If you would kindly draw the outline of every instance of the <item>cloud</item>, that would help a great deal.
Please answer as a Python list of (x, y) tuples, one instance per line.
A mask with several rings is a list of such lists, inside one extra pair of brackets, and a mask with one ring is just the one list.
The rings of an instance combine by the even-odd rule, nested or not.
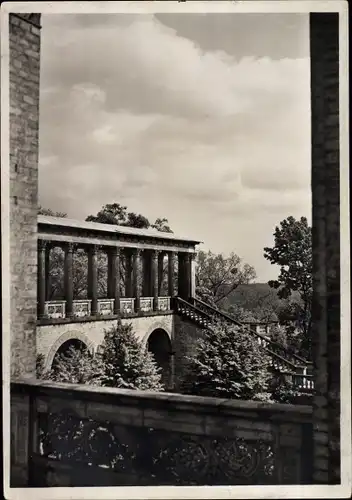
[[(115, 200), (128, 205), (129, 209), (142, 212), (151, 219), (161, 216), (168, 217), (173, 228), (182, 233), (195, 234), (210, 247), (229, 251), (239, 239), (229, 229), (234, 223), (245, 234), (245, 221), (250, 218), (262, 227), (270, 232), (272, 226), (290, 214), (305, 215), (310, 205), (310, 104), (309, 59), (237, 58), (223, 51), (205, 52), (193, 40), (178, 36), (176, 30), (165, 26), (153, 16), (133, 16), (127, 15), (103, 25), (78, 16), (44, 16), (43, 23), (40, 143), (40, 204), (67, 211), (73, 217), (83, 217), (98, 210), (104, 204)], [(259, 237), (256, 243), (241, 244), (239, 250), (250, 257), (252, 246), (263, 247)]]

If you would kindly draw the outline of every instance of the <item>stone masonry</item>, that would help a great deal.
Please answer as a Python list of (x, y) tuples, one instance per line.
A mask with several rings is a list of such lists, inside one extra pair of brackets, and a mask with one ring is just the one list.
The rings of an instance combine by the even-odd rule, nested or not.
[(9, 14), (10, 84), (10, 211), (11, 239), (10, 243), (11, 261), (11, 377), (28, 376), (35, 374), (35, 347), (37, 276), (37, 209), (38, 187), (38, 150), (39, 104), (40, 56), (40, 14)]
[(340, 227), (339, 168), (340, 164), (339, 151), (339, 23), (338, 14), (319, 14), (315, 13), (310, 15), (311, 73), (312, 152), (313, 244), (313, 352), (316, 393), (313, 406), (314, 438), (314, 483), (333, 484), (340, 484), (340, 299)]
[[(102, 320), (96, 321), (80, 321), (37, 326), (37, 352), (44, 356), (44, 365), (47, 370), (51, 367), (54, 357), (59, 348), (66, 342), (72, 340), (77, 339), (84, 343), (91, 352), (96, 352), (99, 346), (103, 343), (105, 331), (110, 329), (116, 325), (116, 320)], [(154, 316), (138, 317), (127, 319), (123, 319), (122, 323), (131, 323), (137, 339), (145, 345), (152, 331), (161, 329), (167, 333), (173, 346), (174, 330), (174, 315), (172, 314)]]

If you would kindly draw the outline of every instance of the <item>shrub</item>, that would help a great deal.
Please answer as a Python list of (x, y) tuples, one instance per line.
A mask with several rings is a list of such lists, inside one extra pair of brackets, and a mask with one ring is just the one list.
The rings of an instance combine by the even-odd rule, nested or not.
[(182, 391), (190, 394), (234, 399), (257, 400), (269, 401), (271, 398), (269, 392), (270, 371), (269, 370), (270, 360), (269, 356), (250, 333), (244, 330), (239, 330), (236, 326), (225, 323), (215, 323), (212, 328), (206, 331), (204, 337), (197, 341), (195, 353), (188, 361), (188, 368), (182, 384)]
[(105, 332), (102, 355), (102, 360), (104, 367), (104, 385), (110, 387), (115, 387), (131, 389), (158, 391), (162, 391), (163, 389), (160, 370), (155, 361), (152, 354), (139, 342), (134, 333), (131, 324), (123, 324), (118, 320), (117, 325)]

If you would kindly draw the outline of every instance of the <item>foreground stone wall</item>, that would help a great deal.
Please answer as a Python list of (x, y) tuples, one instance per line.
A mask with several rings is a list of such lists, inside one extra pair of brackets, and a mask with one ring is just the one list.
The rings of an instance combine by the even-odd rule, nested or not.
[(314, 411), (313, 415), (315, 448), (314, 463), (314, 483), (335, 484), (340, 483), (340, 317), (340, 192), (339, 175), (340, 169), (339, 146), (339, 25), (338, 14), (314, 14), (310, 15), (311, 73), (312, 151), (313, 244), (313, 349), (315, 384)]
[[(17, 471), (29, 462), (29, 486), (94, 486), (143, 485), (224, 485), (307, 484), (311, 479), (311, 407), (283, 405), (244, 401), (233, 401), (175, 394), (155, 393), (32, 381), (27, 383), (12, 384), (12, 409), (15, 417), (30, 406), (29, 429), (37, 433), (36, 421), (43, 434), (28, 445), (28, 436), (22, 431), (19, 419), (13, 417), (12, 434), (14, 464), (13, 471)], [(12, 474), (12, 486), (18, 484), (18, 475)]]
[(35, 365), (37, 280), (37, 210), (38, 188), (38, 144), (39, 108), (40, 50), (40, 14), (24, 14), (20, 16), (11, 14), (9, 18), (10, 82), (10, 222), (11, 306), (11, 376), (27, 376), (35, 373)]

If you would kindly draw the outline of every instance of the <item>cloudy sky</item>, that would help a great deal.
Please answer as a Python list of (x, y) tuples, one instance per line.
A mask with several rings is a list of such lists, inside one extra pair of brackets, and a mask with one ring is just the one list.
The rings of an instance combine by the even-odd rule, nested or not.
[(233, 251), (255, 267), (260, 282), (276, 277), (278, 270), (263, 259), (263, 247), (272, 245), (274, 226), (288, 215), (311, 217), (310, 176), (310, 93), (308, 16), (302, 14), (163, 14), (67, 15), (42, 15), (42, 49), (39, 193), (42, 206), (67, 212), (69, 217), (81, 219), (98, 211), (104, 203), (118, 202), (154, 221), (158, 217), (166, 217), (175, 233), (193, 237), (204, 242), (203, 248), (222, 253)]

